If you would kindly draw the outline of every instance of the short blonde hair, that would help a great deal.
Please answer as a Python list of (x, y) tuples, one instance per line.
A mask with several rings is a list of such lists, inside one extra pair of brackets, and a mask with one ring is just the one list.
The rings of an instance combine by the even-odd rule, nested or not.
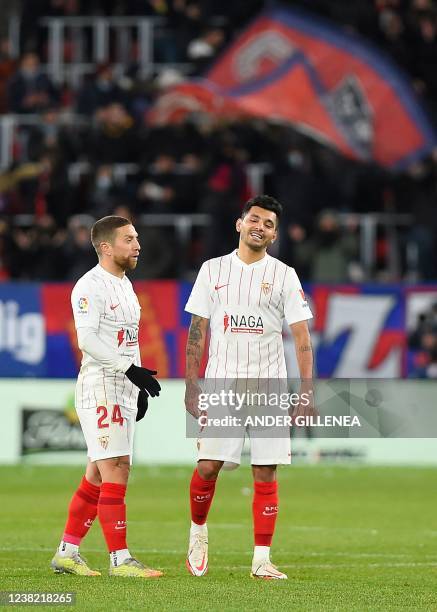
[(92, 227), (91, 232), (91, 241), (98, 255), (101, 253), (100, 246), (102, 242), (109, 242), (112, 244), (114, 240), (114, 236), (116, 229), (131, 224), (131, 221), (126, 218), (119, 216), (112, 215), (104, 217), (96, 222)]

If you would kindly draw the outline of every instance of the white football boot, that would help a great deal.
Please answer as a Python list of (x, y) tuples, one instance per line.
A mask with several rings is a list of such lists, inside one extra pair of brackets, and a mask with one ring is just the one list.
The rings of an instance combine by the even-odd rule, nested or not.
[(252, 564), (251, 578), (254, 578), (268, 580), (281, 580), (288, 579), (288, 576), (284, 573), (279, 571), (276, 566), (272, 564), (270, 560), (267, 560), (263, 562), (256, 562)]
[(189, 547), (186, 562), (186, 566), (189, 572), (194, 576), (200, 577), (206, 574), (208, 570), (208, 533), (207, 531), (190, 535)]

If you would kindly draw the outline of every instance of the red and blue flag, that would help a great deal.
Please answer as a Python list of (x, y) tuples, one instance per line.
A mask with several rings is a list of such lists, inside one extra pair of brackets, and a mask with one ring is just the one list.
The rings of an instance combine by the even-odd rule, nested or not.
[(428, 154), (437, 144), (436, 134), (407, 77), (398, 66), (381, 51), (359, 36), (351, 34), (326, 21), (294, 9), (272, 8), (260, 14), (234, 42), (228, 47), (203, 79), (185, 82), (163, 95), (153, 113), (153, 118), (172, 120), (189, 112), (204, 111), (224, 116), (247, 114), (283, 121), (356, 160), (372, 161), (391, 169), (402, 168)]

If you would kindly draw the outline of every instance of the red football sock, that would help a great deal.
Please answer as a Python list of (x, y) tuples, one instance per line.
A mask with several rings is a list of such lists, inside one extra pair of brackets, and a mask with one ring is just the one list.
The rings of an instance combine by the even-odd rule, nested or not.
[(253, 513), (254, 533), (255, 546), (270, 546), (274, 532), (278, 508), (278, 489), (277, 482), (260, 482), (254, 481)]
[(62, 539), (71, 544), (79, 545), (82, 539), (88, 532), (97, 514), (97, 508), (100, 492), (100, 487), (88, 482), (84, 475), (78, 488), (72, 498), (69, 507), (68, 517)]
[(101, 491), (98, 504), (98, 515), (109, 552), (117, 550), (127, 549), (126, 536), (127, 527), (126, 520), (126, 509), (125, 500), (126, 486), (121, 484), (104, 482), (101, 486)]
[(215, 491), (216, 480), (204, 480), (199, 474), (196, 467), (193, 473), (190, 485), (190, 494), (191, 518), (194, 523), (201, 525), (205, 524)]

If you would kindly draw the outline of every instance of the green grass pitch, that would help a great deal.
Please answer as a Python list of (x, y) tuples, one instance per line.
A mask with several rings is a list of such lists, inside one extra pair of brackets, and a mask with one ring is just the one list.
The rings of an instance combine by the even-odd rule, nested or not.
[[(280, 511), (273, 549), (273, 561), (290, 576), (288, 581), (256, 581), (249, 578), (252, 544), (251, 507), (251, 475), (247, 466), (221, 475), (209, 519), (210, 573), (201, 579), (187, 574), (184, 564), (189, 524), (187, 488), (192, 469), (183, 467), (165, 468), (134, 466), (128, 493), (128, 538), (131, 552), (141, 560), (165, 571), (165, 577), (155, 581), (134, 579), (110, 579), (107, 575), (108, 560), (97, 521), (81, 547), (91, 566), (104, 572), (100, 579), (51, 574), (49, 563), (62, 531), (68, 501), (83, 471), (75, 467), (2, 466), (0, 470), (1, 494), (0, 517), (0, 589), (15, 591), (74, 591), (77, 595), (77, 610), (173, 610), (201, 611), (218, 610), (302, 610), (315, 611), (348, 610), (437, 610), (437, 501), (436, 470), (429, 468), (314, 466), (283, 467), (279, 470), (280, 492)], [(55, 606), (59, 609), (72, 610), (71, 606)]]

